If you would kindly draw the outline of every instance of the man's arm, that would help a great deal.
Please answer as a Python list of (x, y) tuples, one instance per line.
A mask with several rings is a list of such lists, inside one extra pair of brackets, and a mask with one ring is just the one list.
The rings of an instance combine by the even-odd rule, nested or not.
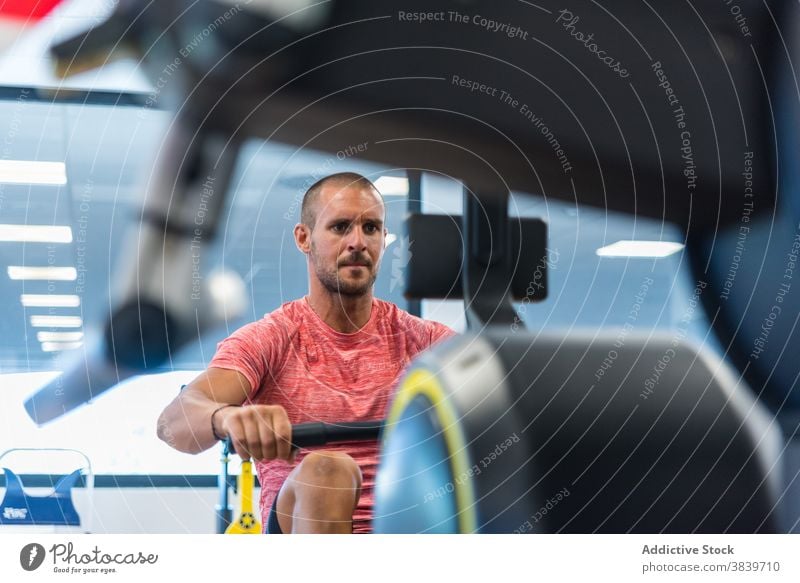
[(237, 453), (243, 458), (266, 459), (289, 459), (292, 453), (290, 448), (291, 426), (283, 406), (255, 405), (239, 407), (250, 393), (251, 387), (246, 377), (237, 371), (211, 367), (201, 374), (182, 390), (178, 396), (167, 406), (158, 419), (157, 436), (172, 447), (186, 453), (198, 453), (212, 447), (218, 441), (212, 432), (211, 415), (223, 405), (229, 404), (238, 406), (222, 408), (214, 416), (214, 429), (220, 437), (231, 437)]

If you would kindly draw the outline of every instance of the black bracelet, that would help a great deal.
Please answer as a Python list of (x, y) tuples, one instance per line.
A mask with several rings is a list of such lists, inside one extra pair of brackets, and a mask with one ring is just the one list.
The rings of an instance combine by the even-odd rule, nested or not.
[(213, 411), (210, 418), (211, 424), (212, 433), (215, 439), (219, 441), (226, 439), (224, 436), (220, 436), (217, 432), (215, 428), (214, 422), (214, 418), (217, 413), (223, 409), (229, 407), (238, 407), (241, 405), (233, 404), (226, 404), (221, 406)]

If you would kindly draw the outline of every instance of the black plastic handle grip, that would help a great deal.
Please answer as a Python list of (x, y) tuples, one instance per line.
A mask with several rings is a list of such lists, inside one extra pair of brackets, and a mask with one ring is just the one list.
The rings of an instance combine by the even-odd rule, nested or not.
[[(319, 446), (337, 442), (352, 441), (369, 441), (378, 440), (384, 425), (384, 419), (375, 421), (343, 422), (334, 424), (319, 422), (308, 423), (293, 425), (292, 430), (292, 448)], [(225, 442), (227, 452), (233, 452), (232, 440), (228, 437)]]
[(381, 421), (351, 422), (345, 422), (333, 424), (319, 422), (294, 425), (292, 429), (292, 448), (324, 445), (332, 442), (353, 441), (364, 441), (377, 440), (385, 422)]

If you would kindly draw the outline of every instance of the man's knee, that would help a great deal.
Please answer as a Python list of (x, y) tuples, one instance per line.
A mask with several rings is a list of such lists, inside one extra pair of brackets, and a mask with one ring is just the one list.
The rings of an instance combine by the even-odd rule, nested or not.
[(359, 490), (362, 482), (361, 472), (357, 464), (347, 453), (325, 450), (312, 452), (305, 456), (297, 468), (298, 481), (322, 484), (336, 483), (342, 485), (350, 485)]
[(362, 478), (361, 471), (356, 463), (348, 454), (325, 450), (308, 453), (292, 472), (280, 492), (276, 507), (282, 532), (334, 532), (343, 533), (352, 532), (352, 516), (361, 494)]

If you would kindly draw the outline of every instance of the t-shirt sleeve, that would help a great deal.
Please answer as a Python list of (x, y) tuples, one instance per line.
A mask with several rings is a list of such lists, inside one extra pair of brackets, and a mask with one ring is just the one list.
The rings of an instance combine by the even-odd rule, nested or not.
[(439, 342), (456, 335), (456, 332), (447, 326), (438, 322), (428, 321), (431, 329), (431, 339), (430, 344), (433, 345)]
[(216, 352), (208, 367), (212, 367), (233, 370), (242, 374), (248, 381), (251, 387), (249, 398), (252, 398), (259, 389), (264, 379), (271, 370), (274, 374), (279, 367), (289, 339), (289, 330), (268, 315), (258, 321), (245, 325), (237, 330), (227, 338), (218, 343)]

